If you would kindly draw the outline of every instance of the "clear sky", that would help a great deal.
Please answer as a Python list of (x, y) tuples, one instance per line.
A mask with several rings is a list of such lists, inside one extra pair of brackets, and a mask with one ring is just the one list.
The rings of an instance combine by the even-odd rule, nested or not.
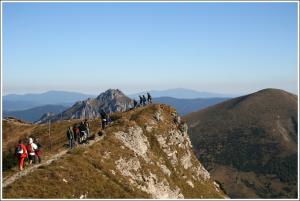
[(187, 88), (196, 90), (232, 94), (242, 94), (266, 88), (278, 88), (297, 93), (297, 3), (292, 3), (3, 3), (3, 94), (14, 93), (43, 92), (50, 90), (63, 90), (97, 94), (109, 88), (119, 88), (126, 93), (130, 93), (154, 89)]

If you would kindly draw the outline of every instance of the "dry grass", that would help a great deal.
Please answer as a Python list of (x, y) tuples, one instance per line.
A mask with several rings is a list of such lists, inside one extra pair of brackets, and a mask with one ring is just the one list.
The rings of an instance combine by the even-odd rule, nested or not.
[[(70, 151), (59, 160), (54, 162), (48, 166), (43, 166), (28, 175), (24, 178), (3, 189), (3, 194), (5, 198), (78, 198), (82, 195), (86, 195), (89, 198), (150, 198), (150, 195), (142, 191), (130, 183), (128, 178), (122, 175), (116, 168), (116, 161), (122, 158), (127, 160), (134, 157), (138, 157), (141, 165), (141, 170), (144, 175), (149, 175), (150, 172), (155, 173), (159, 179), (166, 178), (171, 187), (178, 186), (185, 198), (221, 198), (222, 194), (216, 192), (211, 181), (205, 182), (194, 182), (195, 188), (191, 188), (182, 178), (183, 174), (191, 178), (191, 173), (185, 170), (179, 165), (174, 169), (168, 160), (166, 155), (161, 149), (156, 139), (155, 135), (163, 133), (167, 133), (170, 129), (177, 129), (170, 114), (176, 110), (165, 105), (151, 105), (149, 106), (135, 109), (124, 113), (120, 113), (112, 115), (115, 121), (110, 126), (105, 129), (105, 135), (103, 139), (88, 147), (84, 146), (78, 147)], [(146, 162), (140, 156), (136, 156), (132, 150), (128, 149), (115, 137), (114, 132), (121, 131), (127, 132), (129, 127), (137, 125), (141, 127), (149, 142), (150, 146), (149, 154), (150, 162)], [(67, 148), (63, 147), (66, 142), (66, 136), (65, 132), (69, 125), (73, 124), (76, 121), (64, 121), (53, 124), (52, 147), (51, 152), (49, 149), (49, 143), (46, 129), (47, 125), (42, 125), (36, 126), (34, 134), (41, 138), (41, 142), (45, 145), (45, 154), (50, 157), (54, 153)], [(146, 132), (145, 125), (150, 119), (154, 121), (154, 113), (160, 109), (165, 120), (160, 123), (155, 131), (150, 133)], [(167, 177), (155, 163), (160, 160), (166, 161), (166, 166), (172, 171), (171, 177)], [(92, 133), (99, 132), (99, 118), (90, 122)], [(191, 160), (194, 164), (198, 162), (194, 155)]]

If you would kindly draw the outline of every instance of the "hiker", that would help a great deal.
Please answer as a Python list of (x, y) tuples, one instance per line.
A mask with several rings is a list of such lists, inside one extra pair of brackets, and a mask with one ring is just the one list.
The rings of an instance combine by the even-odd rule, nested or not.
[(146, 104), (146, 98), (144, 94), (142, 97), (143, 106), (147, 105)]
[(75, 146), (77, 145), (75, 144), (80, 144), (81, 140), (80, 142), (80, 131), (77, 124), (75, 123), (73, 126), (74, 141)]
[(28, 154), (29, 164), (29, 165), (33, 165), (31, 164), (36, 162), (35, 158), (36, 159), (35, 151), (37, 148), (37, 146), (34, 142), (33, 144), (33, 139), (31, 138), (29, 138), (28, 145), (26, 146)]
[(147, 92), (147, 99), (148, 103), (152, 104), (150, 103), (152, 103), (152, 98), (149, 92)]
[(87, 139), (86, 126), (85, 125), (83, 121), (82, 121), (79, 126), (81, 140), (81, 142), (89, 143), (87, 141)]
[(111, 123), (112, 121), (112, 119), (111, 119), (109, 114), (107, 114), (107, 118), (105, 119), (107, 119), (106, 124), (107, 125)]
[(39, 144), (39, 139), (37, 138), (35, 138), (34, 142), (37, 146), (37, 149), (35, 151), (36, 158), (37, 158), (39, 163), (41, 163), (41, 156), (42, 152), (41, 151), (41, 147), (42, 147), (40, 143)]
[(72, 149), (73, 147), (74, 138), (74, 134), (72, 130), (72, 126), (69, 126), (68, 130), (67, 131), (67, 137), (69, 145), (69, 148)]
[(134, 98), (133, 103), (134, 104), (133, 108), (136, 108), (138, 103), (137, 102)]
[(22, 171), (24, 169), (25, 165), (24, 161), (26, 157), (27, 159), (28, 155), (26, 147), (22, 142), (22, 140), (19, 140), (18, 144), (15, 151), (16, 155), (18, 159), (19, 167), (20, 171)]
[(139, 96), (140, 102), (140, 106), (144, 105), (143, 104), (143, 98), (140, 94)]
[(87, 141), (89, 139), (90, 135), (90, 128), (89, 130), (90, 126), (87, 119), (85, 119), (84, 123), (85, 129), (87, 136)]
[(100, 113), (102, 121), (102, 129), (104, 129), (107, 124), (107, 119), (108, 121), (107, 117), (107, 113), (102, 109)]

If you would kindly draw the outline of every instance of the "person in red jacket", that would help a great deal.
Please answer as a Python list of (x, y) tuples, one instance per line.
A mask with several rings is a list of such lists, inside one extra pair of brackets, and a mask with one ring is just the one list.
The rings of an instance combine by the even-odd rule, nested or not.
[(16, 155), (18, 159), (19, 163), (19, 169), (22, 171), (24, 169), (25, 165), (24, 161), (26, 157), (27, 159), (28, 155), (26, 147), (22, 142), (22, 140), (19, 140), (18, 144), (16, 148)]

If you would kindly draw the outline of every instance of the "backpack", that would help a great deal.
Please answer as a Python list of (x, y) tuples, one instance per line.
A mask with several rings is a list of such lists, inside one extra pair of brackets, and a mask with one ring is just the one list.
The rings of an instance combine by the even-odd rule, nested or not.
[(18, 157), (22, 155), (23, 153), (23, 149), (21, 145), (18, 145), (16, 148), (15, 153)]
[(30, 153), (34, 153), (35, 150), (34, 149), (32, 144), (29, 144), (28, 147), (28, 152)]

